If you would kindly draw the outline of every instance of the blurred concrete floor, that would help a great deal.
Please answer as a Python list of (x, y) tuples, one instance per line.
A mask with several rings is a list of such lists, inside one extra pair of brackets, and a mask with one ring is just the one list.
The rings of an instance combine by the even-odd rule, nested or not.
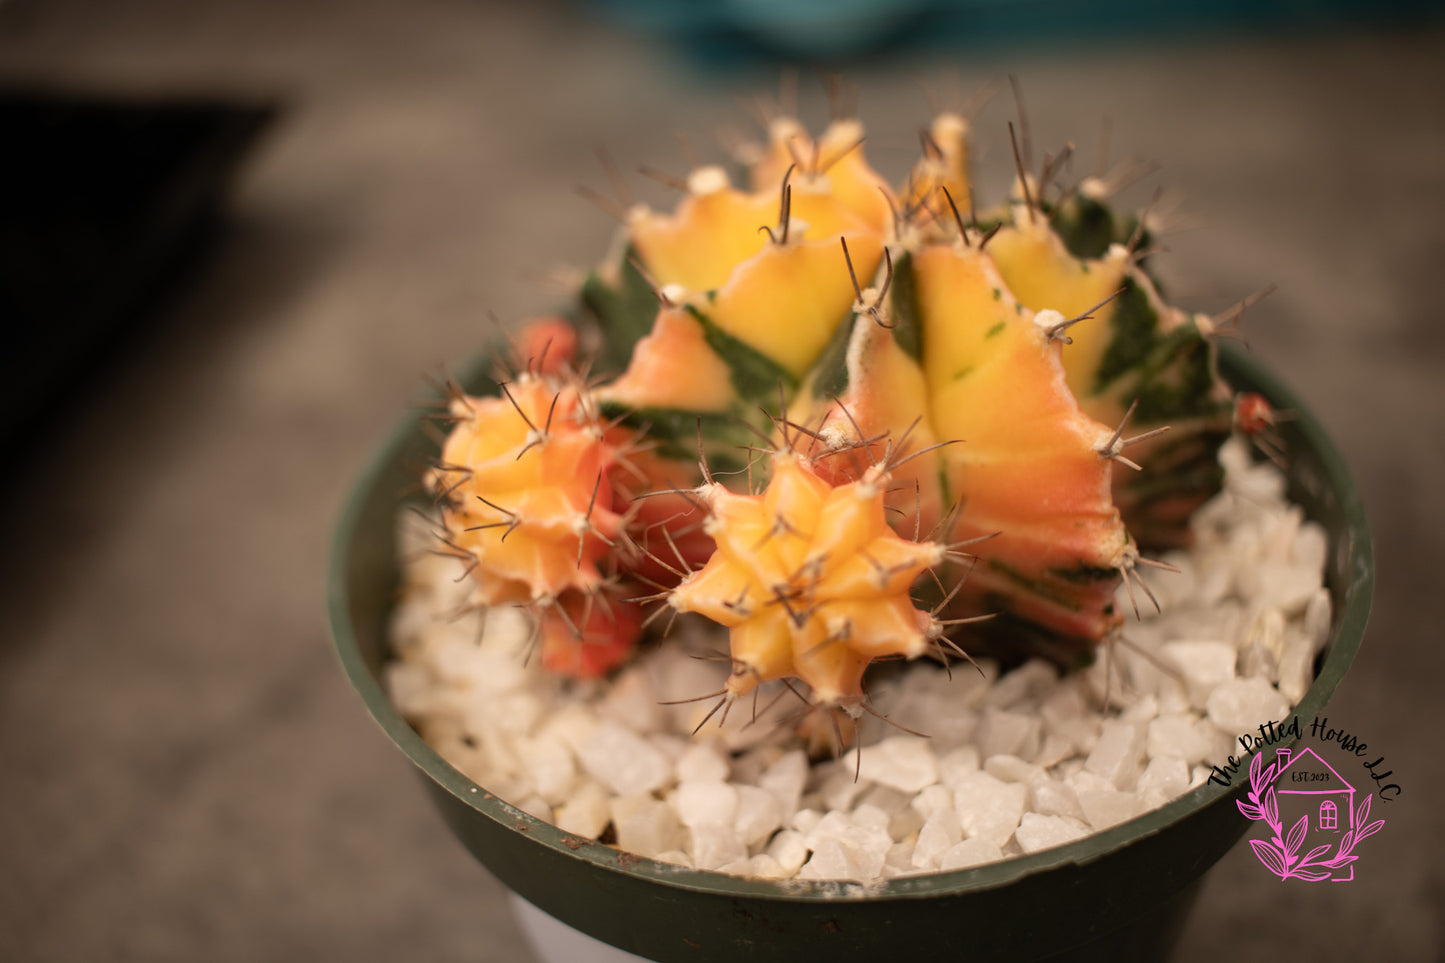
[[(624, 164), (684, 169), (679, 131), (706, 153), (715, 128), (748, 123), (735, 95), (775, 90), (775, 68), (725, 78), (694, 71), (663, 47), (546, 4), (507, 6), (449, 0), (309, 2), (12, 0), (0, 8), (0, 77), (110, 91), (281, 94), (290, 113), (245, 174), (227, 234), (126, 353), (77, 393), (24, 464), (9, 464), (0, 519), (0, 960), (529, 960), (497, 885), (448, 837), (402, 758), (369, 722), (330, 653), (322, 592), (330, 525), (354, 475), (428, 374), (469, 355), (488, 333), (487, 311), (512, 320), (555, 303), (549, 268), (590, 263), (606, 247), (613, 225), (572, 192), (576, 184), (607, 187), (592, 150), (603, 144)], [(1102, 116), (1112, 119), (1114, 154), (1154, 159), (1206, 228), (1170, 237), (1165, 267), (1180, 301), (1216, 310), (1273, 280), (1281, 288), (1247, 319), (1252, 350), (1283, 373), (1332, 431), (1364, 490), (1378, 546), (1379, 583), (1369, 638), (1329, 715), (1385, 752), (1404, 790), (1348, 887), (1280, 885), (1239, 847), (1211, 874), (1178, 959), (1438, 959), (1445, 891), (1438, 801), (1445, 793), (1433, 732), (1442, 676), (1445, 444), (1445, 343), (1438, 331), (1445, 249), (1445, 34), (1438, 27), (1377, 33), (1275, 34), (973, 55), (954, 63), (966, 91), (1014, 71), (1023, 81), (1040, 150), (1075, 138), (1087, 158)], [(857, 65), (873, 160), (898, 176), (928, 108), (910, 77), (945, 65), (939, 55)], [(983, 113), (985, 180), (1006, 177), (1006, 97)]]

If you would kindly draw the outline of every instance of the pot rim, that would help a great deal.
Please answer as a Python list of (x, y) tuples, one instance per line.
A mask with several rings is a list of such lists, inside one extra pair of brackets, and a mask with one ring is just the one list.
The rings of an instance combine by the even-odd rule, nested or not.
[[(689, 891), (745, 899), (809, 902), (927, 899), (1003, 888), (1027, 877), (1068, 866), (1084, 866), (1161, 831), (1197, 811), (1242, 792), (1248, 780), (1235, 779), (1229, 787), (1208, 782), (1157, 809), (1063, 846), (962, 870), (892, 878), (876, 882), (759, 879), (686, 868), (627, 853), (567, 833), (508, 804), (468, 778), (440, 757), (396, 710), (360, 651), (350, 603), (349, 564), (371, 493), (417, 434), (420, 411), (405, 416), (353, 486), (335, 526), (328, 573), (328, 605), (334, 645), (347, 677), (362, 698), (373, 720), (423, 773), (462, 804), (510, 831), (520, 832), (537, 845), (603, 870)], [(1288, 427), (1318, 458), (1325, 486), (1338, 498), (1348, 538), (1331, 550), (1349, 549), (1349, 581), (1339, 588), (1345, 602), (1333, 612), (1330, 634), (1317, 677), (1292, 714), (1308, 719), (1322, 711), (1351, 664), (1363, 640), (1373, 596), (1374, 572), (1373, 547), (1362, 501), (1344, 461), (1317, 420), (1280, 379), (1259, 363), (1226, 345), (1219, 348), (1225, 381), (1241, 380), (1260, 392), (1277, 408), (1293, 413)]]

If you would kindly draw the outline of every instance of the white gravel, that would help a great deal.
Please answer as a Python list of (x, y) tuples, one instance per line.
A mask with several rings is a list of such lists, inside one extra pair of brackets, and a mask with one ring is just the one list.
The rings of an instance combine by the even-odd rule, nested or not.
[(1326, 533), (1283, 499), (1283, 479), (1272, 466), (1252, 463), (1241, 443), (1231, 442), (1220, 455), (1228, 476), (1224, 493), (1196, 513), (1196, 547), (1166, 557), (1183, 572), (1148, 571), (1163, 611), (1126, 624), (1124, 640), (1087, 670), (1061, 679), (1050, 665), (1032, 661), (1000, 677), (996, 666), (943, 668), (921, 661), (871, 686), (870, 703), (916, 737), (866, 715), (860, 725), (862, 752), (811, 766), (785, 722), (798, 708), (792, 696), (737, 705), (722, 729), (714, 721), (690, 736), (711, 703), (661, 704), (721, 689), (726, 664), (692, 657), (725, 651), (725, 637), (698, 625), (628, 667), (610, 684), (556, 680), (523, 659), (529, 629), (515, 609), (466, 614), (468, 589), (451, 560), (426, 552), (417, 526), (405, 525), (405, 587), (391, 625), (399, 660), (388, 665), (386, 682), (395, 705), (446, 760), (496, 796), (571, 833), (594, 838), (610, 832), (621, 849), (687, 866), (762, 877), (861, 881), (964, 868), (1062, 845), (1159, 807), (1201, 783), (1234, 749), (1235, 737), (1281, 717), (1304, 695), (1330, 623), (1329, 596), (1322, 586)]

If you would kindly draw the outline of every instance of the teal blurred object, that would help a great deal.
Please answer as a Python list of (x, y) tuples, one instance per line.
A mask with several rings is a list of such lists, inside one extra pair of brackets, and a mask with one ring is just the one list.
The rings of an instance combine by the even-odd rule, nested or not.
[(684, 44), (703, 61), (716, 64), (774, 56), (807, 61), (827, 61), (901, 48), (966, 50), (994, 47), (1052, 46), (1088, 39), (1152, 36), (1161, 39), (1264, 28), (1312, 30), (1380, 25), (1438, 17), (1445, 9), (1440, 0), (1185, 0), (1165, 3), (1147, 0), (1108, 0), (1084, 3), (1066, 0), (603, 0), (592, 0), (593, 6), (622, 24)]

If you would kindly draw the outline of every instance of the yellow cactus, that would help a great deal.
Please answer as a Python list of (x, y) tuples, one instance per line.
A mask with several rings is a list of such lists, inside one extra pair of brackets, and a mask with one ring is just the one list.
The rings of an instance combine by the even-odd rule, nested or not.
[(808, 685), (816, 705), (853, 707), (863, 702), (862, 675), (872, 660), (893, 656), (913, 658), (933, 650), (942, 629), (929, 612), (916, 609), (909, 590), (920, 574), (944, 561), (948, 551), (941, 544), (903, 539), (887, 523), (884, 500), (890, 479), (885, 465), (872, 466), (859, 479), (835, 486), (824, 480), (805, 456), (786, 450), (773, 455), (771, 480), (762, 494), (736, 494), (711, 481), (696, 491), (710, 513), (706, 528), (718, 547), (705, 567), (687, 576), (667, 597), (678, 612), (697, 612), (729, 628), (733, 668), (724, 693), (728, 701), (749, 693), (761, 682), (795, 677)]

